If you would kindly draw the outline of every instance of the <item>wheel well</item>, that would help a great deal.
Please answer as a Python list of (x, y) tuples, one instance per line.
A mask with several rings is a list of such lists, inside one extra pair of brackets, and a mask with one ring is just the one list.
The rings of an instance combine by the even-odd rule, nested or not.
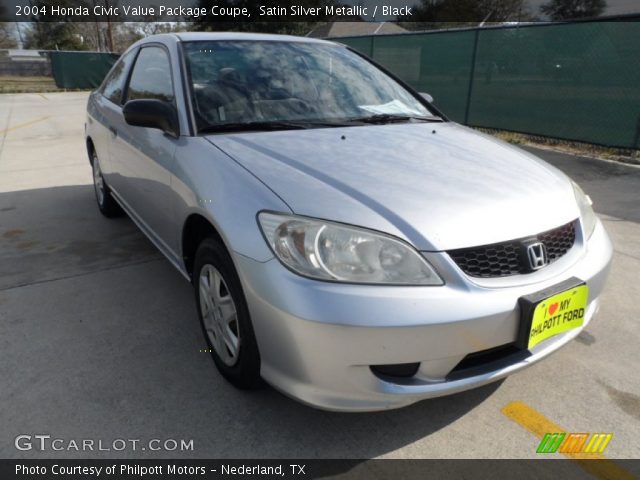
[(214, 226), (204, 217), (198, 214), (193, 214), (186, 219), (182, 234), (182, 255), (185, 267), (190, 277), (192, 276), (195, 257), (196, 252), (198, 247), (203, 240), (209, 237), (214, 237), (220, 244), (224, 246), (224, 242)]
[(89, 162), (92, 164), (93, 159), (93, 155), (95, 151), (95, 147), (91, 138), (92, 137), (87, 137), (86, 142), (87, 153), (89, 158)]

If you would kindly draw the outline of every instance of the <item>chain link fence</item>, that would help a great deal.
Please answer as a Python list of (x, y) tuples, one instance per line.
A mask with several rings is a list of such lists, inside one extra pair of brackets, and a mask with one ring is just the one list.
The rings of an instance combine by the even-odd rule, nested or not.
[[(16, 82), (14, 90), (21, 91), (21, 86), (28, 91), (30, 84), (39, 79), (46, 81), (41, 86), (46, 90), (51, 90), (52, 88), (76, 90), (97, 88), (120, 55), (110, 53), (69, 51), (23, 50), (0, 50), (0, 79), (3, 83)], [(5, 91), (1, 87), (0, 92)]]
[(119, 57), (119, 54), (92, 52), (52, 51), (50, 54), (53, 76), (56, 84), (59, 88), (70, 89), (93, 89), (99, 86), (106, 75)]
[(364, 53), (391, 70), (418, 90), (432, 94), (436, 105), (455, 121), (473, 126), (506, 130), (620, 148), (640, 148), (640, 22), (607, 20), (554, 24), (539, 24), (332, 39)]

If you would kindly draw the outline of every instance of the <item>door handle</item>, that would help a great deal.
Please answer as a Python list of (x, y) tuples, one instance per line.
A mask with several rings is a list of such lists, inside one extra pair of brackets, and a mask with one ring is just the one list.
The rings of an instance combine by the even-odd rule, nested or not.
[(116, 135), (117, 137), (117, 131), (114, 127), (110, 126), (109, 129), (109, 130), (115, 138)]

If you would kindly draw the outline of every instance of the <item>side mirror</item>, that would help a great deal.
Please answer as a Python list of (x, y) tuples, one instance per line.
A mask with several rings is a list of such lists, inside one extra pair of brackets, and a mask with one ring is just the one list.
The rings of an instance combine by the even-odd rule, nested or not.
[(167, 102), (156, 99), (141, 99), (127, 101), (123, 108), (123, 114), (126, 122), (131, 125), (136, 126), (152, 128), (157, 128), (170, 135), (177, 138), (179, 135), (179, 124), (177, 112), (174, 106)]
[(433, 103), (434, 99), (433, 98), (430, 94), (422, 92), (420, 92), (420, 96), (424, 98), (427, 102), (432, 103)]

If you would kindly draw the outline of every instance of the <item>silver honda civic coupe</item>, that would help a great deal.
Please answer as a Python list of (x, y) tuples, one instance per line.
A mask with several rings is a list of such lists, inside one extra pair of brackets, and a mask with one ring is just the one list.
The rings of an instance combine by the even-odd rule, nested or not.
[(529, 153), (448, 120), (431, 102), (430, 95), (418, 93), (388, 71), (341, 44), (307, 38), (235, 33), (185, 33), (151, 36), (131, 46), (88, 100), (85, 133), (99, 210), (108, 218), (125, 212), (194, 287), (198, 315), (215, 364), (223, 376), (241, 389), (259, 386), (262, 379), (288, 395), (310, 405), (327, 410), (362, 411), (389, 409), (487, 384), (539, 361), (575, 338), (596, 314), (612, 256), (612, 245), (586, 194), (564, 174)]

